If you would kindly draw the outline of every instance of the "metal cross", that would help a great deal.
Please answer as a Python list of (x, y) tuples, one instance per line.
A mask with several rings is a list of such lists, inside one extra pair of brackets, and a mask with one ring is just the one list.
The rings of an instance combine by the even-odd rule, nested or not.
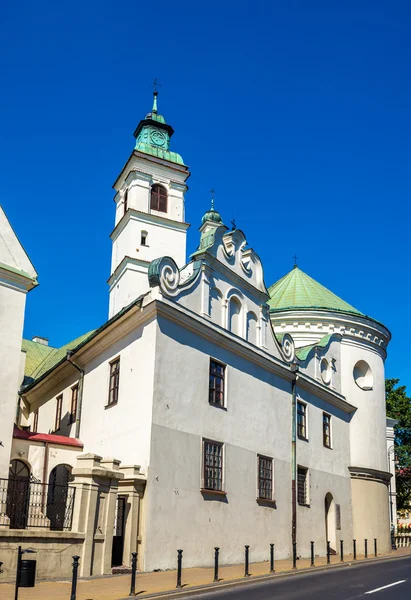
[(212, 198), (214, 198), (215, 192), (214, 188), (213, 187), (210, 191), (210, 192), (212, 196)]
[(296, 254), (293, 256), (294, 262), (294, 267), (297, 267), (297, 261), (298, 257)]
[(163, 85), (159, 83), (157, 78), (154, 78), (154, 79), (152, 83), (154, 90), (154, 91), (158, 92), (157, 87), (161, 87)]

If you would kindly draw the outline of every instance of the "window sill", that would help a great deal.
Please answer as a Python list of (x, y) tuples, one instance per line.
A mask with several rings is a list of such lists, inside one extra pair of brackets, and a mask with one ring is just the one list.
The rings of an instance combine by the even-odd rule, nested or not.
[(299, 440), (303, 441), (308, 443), (309, 441), (309, 439), (305, 437), (299, 436), (299, 435), (297, 436)]
[(217, 408), (224, 411), (227, 411), (227, 408), (223, 405), (222, 405), (215, 403), (209, 401), (209, 405), (213, 407)]
[(200, 491), (202, 494), (220, 496), (220, 497), (224, 497), (228, 494), (225, 491), (215, 490), (205, 488), (201, 488)]
[(257, 505), (264, 506), (275, 508), (277, 508), (276, 501), (272, 499), (258, 498), (256, 498)]
[(310, 508), (310, 504), (304, 504), (298, 503), (298, 506), (309, 508)]
[(323, 444), (323, 447), (327, 449), (331, 450), (334, 449), (330, 446)]
[(106, 404), (104, 407), (105, 410), (115, 406), (117, 406), (118, 402), (116, 401), (117, 402), (113, 402), (109, 404)]

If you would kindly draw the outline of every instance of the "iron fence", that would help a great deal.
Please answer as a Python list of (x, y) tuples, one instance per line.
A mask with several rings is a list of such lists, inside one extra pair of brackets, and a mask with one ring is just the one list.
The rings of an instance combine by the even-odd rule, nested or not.
[(16, 529), (23, 529), (35, 527), (41, 527), (57, 531), (71, 531), (75, 494), (75, 488), (67, 485), (45, 484), (31, 477), (17, 477), (6, 479), (0, 479), (0, 525)]

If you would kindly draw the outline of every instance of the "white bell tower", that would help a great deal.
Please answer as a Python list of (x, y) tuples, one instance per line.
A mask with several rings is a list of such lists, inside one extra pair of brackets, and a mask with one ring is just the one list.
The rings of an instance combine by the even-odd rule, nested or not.
[(187, 189), (186, 181), (191, 174), (180, 155), (170, 150), (170, 139), (174, 132), (172, 128), (157, 111), (157, 91), (155, 91), (152, 111), (139, 124), (134, 134), (137, 144), (113, 186), (116, 191), (114, 199), (116, 204), (115, 227), (111, 234), (112, 248), (111, 274), (108, 282), (110, 287), (109, 319), (149, 289), (148, 278), (148, 267), (151, 261), (162, 256), (171, 256), (180, 268), (186, 263), (186, 232), (189, 226), (185, 221), (184, 195)]

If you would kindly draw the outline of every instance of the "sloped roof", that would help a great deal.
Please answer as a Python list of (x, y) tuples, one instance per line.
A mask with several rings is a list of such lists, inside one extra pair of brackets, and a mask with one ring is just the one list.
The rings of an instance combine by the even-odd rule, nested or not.
[(270, 299), (268, 302), (271, 311), (276, 311), (296, 309), (321, 309), (351, 313), (363, 316), (365, 315), (330, 291), (305, 273), (296, 266), (287, 274), (268, 289)]
[(24, 385), (31, 383), (58, 364), (66, 355), (68, 351), (72, 350), (91, 337), (95, 330), (82, 335), (61, 347), (57, 348), (46, 346), (40, 343), (24, 339), (22, 343), (22, 350), (26, 351), (26, 360)]

